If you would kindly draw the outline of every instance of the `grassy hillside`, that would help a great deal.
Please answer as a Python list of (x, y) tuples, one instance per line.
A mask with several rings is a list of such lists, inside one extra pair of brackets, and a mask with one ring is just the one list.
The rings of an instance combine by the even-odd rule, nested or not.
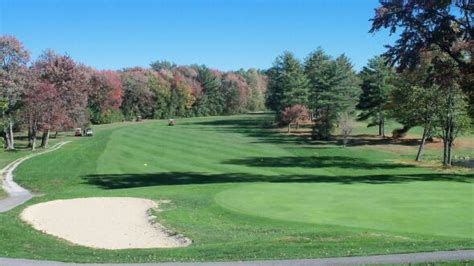
[[(185, 248), (111, 251), (98, 250), (72, 245), (35, 231), (20, 221), (18, 216), (24, 205), (0, 216), (0, 256), (87, 262), (126, 262), (271, 259), (282, 258), (306, 258), (474, 248), (473, 172), (461, 169), (446, 170), (407, 163), (416, 151), (416, 145), (411, 142), (388, 143), (384, 140), (354, 139), (350, 147), (343, 148), (336, 142), (314, 142), (300, 135), (283, 134), (268, 127), (272, 119), (270, 115), (241, 115), (243, 116), (179, 119), (176, 126), (168, 127), (165, 121), (146, 121), (141, 123), (117, 124), (98, 127), (93, 138), (80, 138), (57, 151), (37, 157), (22, 164), (16, 172), (19, 183), (45, 195), (34, 199), (26, 205), (57, 199), (97, 196), (125, 196), (171, 200), (158, 215), (160, 222), (192, 239), (194, 244)], [(435, 145), (427, 148), (427, 156), (433, 158), (440, 154)], [(355, 134), (366, 134), (375, 129), (366, 129), (361, 126)], [(459, 153), (470, 154), (472, 149), (460, 147)], [(466, 137), (465, 142), (473, 141), (472, 137)]]

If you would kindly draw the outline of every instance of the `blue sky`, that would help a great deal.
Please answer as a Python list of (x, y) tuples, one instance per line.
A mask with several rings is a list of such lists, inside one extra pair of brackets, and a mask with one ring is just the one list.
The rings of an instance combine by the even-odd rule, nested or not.
[(100, 69), (120, 69), (124, 67), (139, 66), (147, 67), (154, 60), (167, 60), (182, 64), (205, 64), (211, 67), (226, 70), (255, 67), (264, 69), (270, 67), (275, 57), (287, 49), (300, 58), (304, 58), (309, 52), (320, 46), (333, 56), (343, 53), (350, 57), (356, 69), (360, 69), (371, 57), (384, 51), (384, 45), (394, 40), (385, 31), (375, 35), (367, 33), (371, 25), (369, 20), (373, 15), (374, 9), (378, 4), (377, 0), (161, 0), (108, 0), (0, 0), (0, 33), (13, 35), (20, 39), (30, 51), (34, 60), (46, 47), (72, 56), (75, 60)]

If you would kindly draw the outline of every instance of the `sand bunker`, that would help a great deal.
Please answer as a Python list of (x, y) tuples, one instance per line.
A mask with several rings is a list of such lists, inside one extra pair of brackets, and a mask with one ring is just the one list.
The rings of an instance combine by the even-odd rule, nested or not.
[(173, 234), (157, 223), (152, 223), (149, 210), (158, 207), (158, 204), (150, 200), (137, 198), (119, 197), (105, 197), (101, 198), (83, 198), (51, 201), (30, 206), (22, 212), (21, 218), (38, 230), (76, 244), (94, 248), (111, 249), (152, 248), (166, 248), (188, 246), (191, 242), (188, 238)]

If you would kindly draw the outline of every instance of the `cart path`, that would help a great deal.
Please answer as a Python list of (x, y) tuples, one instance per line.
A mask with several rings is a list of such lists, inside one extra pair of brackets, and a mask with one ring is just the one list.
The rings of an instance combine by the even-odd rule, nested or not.
[(318, 265), (344, 265), (377, 264), (397, 264), (439, 262), (455, 261), (460, 262), (474, 261), (474, 250), (461, 250), (457, 251), (443, 251), (415, 253), (369, 256), (332, 258), (318, 259), (284, 260), (251, 261), (237, 262), (214, 262), (170, 263), (162, 263), (110, 264), (91, 264), (67, 263), (52, 261), (48, 261), (21, 259), (0, 258), (0, 265), (5, 266), (112, 266), (116, 265), (125, 266), (188, 266), (192, 265), (203, 266), (216, 266), (220, 265), (227, 266), (272, 266), (295, 265), (301, 266)]
[(17, 184), (13, 179), (13, 173), (16, 168), (23, 162), (31, 158), (50, 152), (54, 151), (60, 148), (71, 141), (65, 141), (56, 144), (49, 149), (44, 151), (32, 154), (18, 159), (12, 162), (2, 169), (0, 170), (0, 174), (2, 181), (2, 189), (9, 195), (5, 198), (0, 200), (0, 213), (6, 212), (24, 203), (33, 197), (32, 193), (26, 189)]

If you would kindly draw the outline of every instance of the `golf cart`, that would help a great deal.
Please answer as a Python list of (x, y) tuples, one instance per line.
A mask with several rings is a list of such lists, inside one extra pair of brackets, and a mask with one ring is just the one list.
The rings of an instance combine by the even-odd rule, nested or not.
[(76, 128), (75, 131), (75, 136), (79, 137), (86, 136), (93, 136), (93, 132), (92, 128), (87, 128), (83, 130), (80, 128)]
[(84, 130), (84, 135), (86, 136), (90, 136), (88, 137), (93, 136), (93, 132), (92, 128), (88, 128)]
[(83, 133), (81, 128), (77, 128), (76, 127), (74, 136), (79, 137), (80, 137), (84, 134)]

